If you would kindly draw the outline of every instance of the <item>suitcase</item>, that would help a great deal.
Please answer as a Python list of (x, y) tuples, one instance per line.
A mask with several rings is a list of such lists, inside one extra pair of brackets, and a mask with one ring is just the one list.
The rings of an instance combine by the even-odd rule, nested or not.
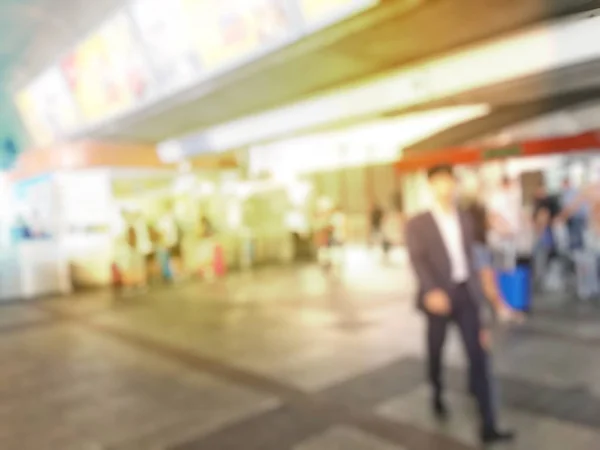
[(542, 278), (542, 285), (544, 292), (555, 293), (562, 293), (566, 291), (566, 281), (565, 273), (567, 268), (563, 260), (558, 257), (554, 257), (547, 265), (544, 271), (544, 274)]
[(520, 311), (529, 311), (531, 307), (532, 290), (531, 279), (531, 271), (529, 267), (523, 265), (519, 265), (512, 270), (499, 272), (497, 276), (498, 278), (498, 285), (505, 300), (511, 308)]
[(598, 260), (597, 256), (594, 252), (587, 250), (575, 251), (573, 256), (575, 265), (575, 278), (577, 295), (581, 299), (587, 300), (600, 294), (600, 286)]

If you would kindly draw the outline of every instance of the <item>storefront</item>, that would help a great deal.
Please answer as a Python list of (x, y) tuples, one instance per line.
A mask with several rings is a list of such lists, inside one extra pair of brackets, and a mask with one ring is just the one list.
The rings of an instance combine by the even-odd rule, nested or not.
[(4, 216), (6, 230), (0, 258), (0, 300), (29, 299), (52, 294), (64, 294), (71, 291), (68, 258), (61, 244), (62, 234), (60, 219), (62, 211), (56, 183), (52, 176), (42, 175), (13, 184), (7, 200), (7, 212)]
[(365, 242), (368, 230), (368, 211), (376, 204), (384, 208), (402, 207), (395, 200), (401, 196), (401, 189), (398, 178), (394, 174), (392, 162), (399, 158), (400, 148), (392, 141), (379, 140), (370, 138), (378, 135), (380, 127), (376, 126), (372, 135), (363, 127), (302, 137), (250, 148), (249, 172), (251, 177), (267, 176), (281, 183), (287, 183), (292, 190), (295, 185), (303, 185), (306, 193), (297, 206), (305, 216), (311, 229), (320, 201), (341, 209), (347, 217), (349, 240)]
[(432, 134), (487, 112), (487, 108), (479, 106), (468, 107), (448, 108), (382, 119), (366, 121), (354, 125), (253, 146), (248, 149), (248, 173), (251, 178), (269, 177), (276, 180), (306, 184), (309, 192), (303, 205), (310, 227), (313, 223), (319, 200), (340, 208), (347, 218), (349, 240), (363, 244), (367, 241), (369, 232), (370, 211), (377, 207), (387, 212), (403, 214), (409, 210), (414, 199), (415, 188), (411, 179), (398, 174), (394, 167), (395, 162), (402, 158), (403, 148)]
[(28, 151), (21, 155), (14, 170), (10, 173), (7, 200), (13, 207), (4, 221), (6, 227), (2, 277), (10, 277), (11, 283), (1, 283), (2, 298), (33, 298), (41, 295), (64, 294), (75, 288), (87, 288), (111, 284), (111, 262), (113, 258), (113, 243), (115, 232), (115, 222), (118, 212), (113, 190), (113, 172), (126, 167), (136, 167), (138, 171), (153, 170), (161, 166), (153, 147), (120, 147), (87, 143), (79, 143), (43, 150)]

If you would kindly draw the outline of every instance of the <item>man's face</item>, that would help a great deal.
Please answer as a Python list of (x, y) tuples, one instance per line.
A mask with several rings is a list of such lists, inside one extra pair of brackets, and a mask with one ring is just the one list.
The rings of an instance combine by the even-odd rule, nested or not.
[(456, 182), (454, 178), (451, 174), (443, 173), (439, 173), (431, 177), (429, 181), (432, 193), (437, 202), (446, 203), (451, 202), (454, 200), (456, 192)]
[(541, 199), (545, 197), (546, 195), (546, 190), (544, 186), (543, 185), (539, 185), (541, 186), (538, 186), (535, 193), (537, 198)]

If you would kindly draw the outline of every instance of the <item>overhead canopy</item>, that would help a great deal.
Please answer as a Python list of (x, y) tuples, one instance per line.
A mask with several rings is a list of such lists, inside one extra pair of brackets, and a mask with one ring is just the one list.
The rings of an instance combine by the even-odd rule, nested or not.
[[(484, 103), (487, 98), (493, 106), (514, 105), (524, 101), (532, 91), (542, 98), (528, 99), (533, 104), (532, 113), (545, 113), (546, 97), (565, 95), (576, 96), (575, 101), (580, 101), (580, 96), (589, 94), (589, 80), (598, 83), (596, 65), (600, 58), (600, 40), (595, 40), (600, 24), (600, 17), (576, 17), (548, 25), (537, 26), (502, 38), (496, 39), (398, 70), (393, 71), (286, 106), (215, 126), (182, 138), (167, 141), (158, 146), (162, 157), (167, 160), (185, 157), (198, 153), (216, 152), (308, 132), (321, 128), (336, 126), (406, 111), (460, 104), (470, 105), (469, 100), (477, 99)], [(548, 85), (544, 80), (555, 73), (562, 73), (564, 81)], [(567, 77), (565, 72), (574, 72), (579, 76)]]
[[(43, 174), (66, 170), (76, 170), (96, 168), (151, 169), (178, 169), (177, 165), (163, 163), (159, 158), (154, 146), (148, 145), (128, 145), (112, 144), (84, 141), (84, 142), (65, 144), (59, 146), (27, 151), (21, 154), (14, 169), (10, 173), (10, 179), (15, 180), (21, 180), (31, 178)], [(238, 158), (232, 151), (213, 155), (205, 155), (190, 159), (189, 164), (190, 169), (229, 169), (238, 167)]]
[[(191, 88), (157, 102), (145, 102), (132, 111), (83, 130), (73, 137), (92, 137), (133, 141), (156, 141), (277, 106), (319, 91), (424, 57), (445, 51), (545, 19), (593, 7), (595, 0), (559, 0), (541, 3), (537, 0), (522, 0), (518, 2), (464, 0), (458, 15), (455, 2), (448, 0), (386, 0), (377, 8), (341, 25), (303, 40), (298, 44), (256, 61), (242, 68), (202, 82)], [(52, 62), (61, 57), (91, 30), (95, 29), (121, 2), (117, 0), (97, 2), (31, 0), (24, 2), (2, 2), (0, 14), (10, 26), (1, 28), (0, 41), (5, 49), (3, 63), (16, 81), (13, 85), (16, 89), (30, 81)], [(319, 6), (335, 2), (301, 1)]]
[(154, 146), (136, 145), (130, 145), (126, 146), (92, 142), (80, 142), (45, 148), (30, 150), (21, 154), (14, 169), (10, 173), (12, 180), (20, 180), (34, 177), (41, 174), (64, 170), (73, 170), (100, 167), (126, 167), (157, 168), (164, 167), (157, 155)]

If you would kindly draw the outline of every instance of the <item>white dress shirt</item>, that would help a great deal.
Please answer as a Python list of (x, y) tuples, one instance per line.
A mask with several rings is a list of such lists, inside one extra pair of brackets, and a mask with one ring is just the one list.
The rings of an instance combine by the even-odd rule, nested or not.
[(442, 237), (451, 265), (451, 278), (454, 283), (462, 283), (468, 280), (469, 274), (468, 260), (465, 251), (463, 235), (459, 216), (456, 210), (449, 212), (444, 211), (436, 205), (431, 210), (434, 219)]
[(510, 188), (504, 188), (495, 192), (490, 196), (488, 204), (488, 209), (490, 213), (502, 218), (508, 227), (511, 234), (519, 234), (521, 223), (521, 209), (522, 199), (518, 190)]

